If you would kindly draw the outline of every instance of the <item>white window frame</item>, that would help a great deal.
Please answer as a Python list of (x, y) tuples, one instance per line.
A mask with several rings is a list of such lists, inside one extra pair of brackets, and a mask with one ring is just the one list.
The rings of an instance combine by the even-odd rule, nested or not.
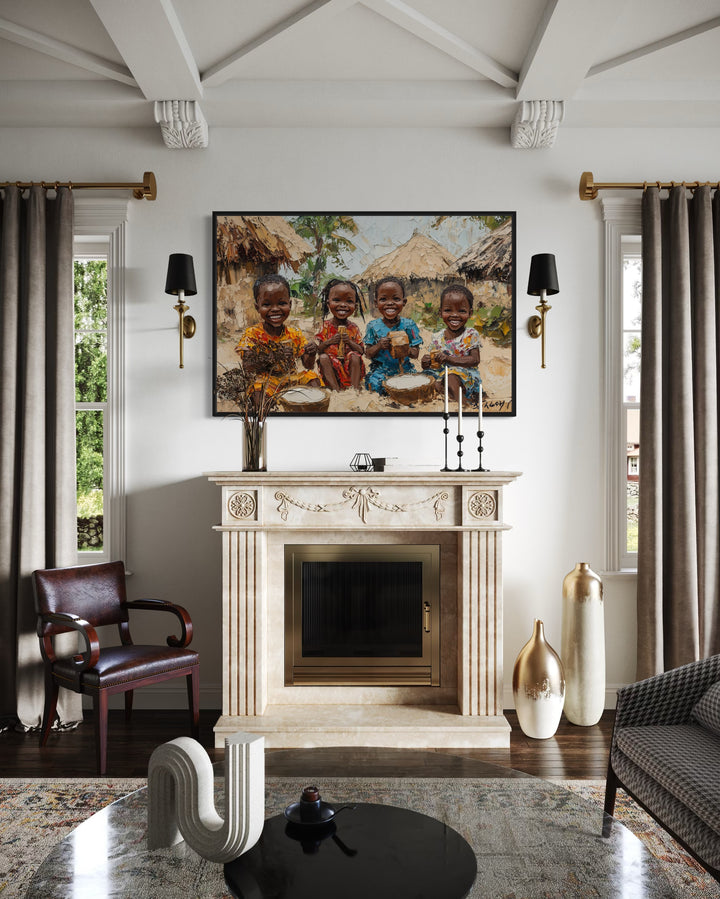
[(104, 419), (104, 479), (103, 502), (104, 543), (102, 551), (77, 551), (78, 564), (126, 559), (125, 428), (125, 350), (124, 331), (125, 309), (125, 236), (129, 199), (89, 198), (76, 196), (74, 219), (74, 253), (78, 256), (107, 255), (108, 351), (107, 409)]
[(623, 286), (623, 257), (628, 241), (641, 235), (641, 200), (637, 198), (604, 198), (601, 202), (605, 231), (604, 249), (605, 265), (604, 368), (602, 381), (604, 385), (602, 408), (605, 435), (604, 460), (604, 486), (606, 517), (605, 526), (605, 571), (610, 572), (631, 572), (637, 570), (637, 553), (628, 553), (626, 542), (627, 501), (626, 497), (627, 465), (626, 411), (627, 405), (624, 401)]

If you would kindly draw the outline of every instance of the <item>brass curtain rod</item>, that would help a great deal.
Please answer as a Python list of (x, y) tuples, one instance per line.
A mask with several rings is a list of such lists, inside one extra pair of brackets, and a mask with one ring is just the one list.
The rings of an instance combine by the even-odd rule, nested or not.
[(0, 182), (0, 188), (15, 186), (24, 190), (38, 185), (45, 189), (56, 189), (60, 187), (67, 187), (71, 189), (125, 189), (133, 191), (133, 196), (137, 199), (146, 199), (153, 202), (157, 196), (157, 186), (154, 172), (145, 172), (141, 183), (110, 182), (48, 182), (44, 181), (36, 182)]
[(598, 190), (609, 189), (639, 189), (644, 190), (650, 187), (657, 187), (661, 189), (667, 189), (681, 185), (687, 189), (693, 190), (701, 186), (708, 186), (716, 189), (720, 188), (720, 182), (684, 182), (667, 182), (651, 181), (628, 183), (611, 182), (599, 183), (594, 182), (592, 172), (582, 172), (579, 187), (579, 195), (581, 200), (592, 200), (598, 197)]

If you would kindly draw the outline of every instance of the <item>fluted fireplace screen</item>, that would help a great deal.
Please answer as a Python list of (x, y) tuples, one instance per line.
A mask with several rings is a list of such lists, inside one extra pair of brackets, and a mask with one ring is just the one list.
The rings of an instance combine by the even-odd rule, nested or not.
[(349, 546), (348, 545), (285, 545), (285, 652), (287, 685), (335, 684), (380, 685), (439, 685), (439, 551), (437, 546)]

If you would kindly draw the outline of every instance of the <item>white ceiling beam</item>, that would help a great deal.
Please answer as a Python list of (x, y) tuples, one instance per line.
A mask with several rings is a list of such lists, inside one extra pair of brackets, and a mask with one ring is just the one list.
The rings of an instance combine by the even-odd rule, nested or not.
[(594, 46), (601, 46), (607, 34), (614, 25), (627, 0), (603, 0), (602, 4), (594, 0), (549, 0), (534, 35), (520, 73), (517, 95), (518, 100), (566, 100), (572, 98), (583, 82), (588, 71), (591, 54), (588, 44), (590, 38)]
[(11, 42), (102, 76), (132, 86), (137, 86), (134, 78), (127, 68), (48, 36), (0, 18), (0, 37)]
[(401, 0), (359, 0), (363, 5), (434, 47), (503, 87), (516, 87), (518, 80), (518, 75), (480, 50)]
[(237, 50), (202, 73), (202, 84), (209, 87), (215, 87), (236, 77), (241, 66), (247, 62), (248, 57), (278, 38), (292, 37), (301, 41), (304, 35), (309, 35), (319, 22), (331, 17), (353, 5), (357, 0), (315, 0), (309, 4), (286, 18), (276, 25), (268, 29), (255, 38), (243, 45)]
[(716, 17), (698, 25), (674, 34), (662, 39), (601, 63), (592, 67), (586, 74), (590, 77), (620, 66), (669, 47), (720, 27), (720, 17)]
[(101, 21), (133, 75), (145, 98), (149, 100), (164, 100), (170, 98), (189, 100), (202, 100), (203, 92), (198, 69), (172, 3), (168, 0), (89, 0)]

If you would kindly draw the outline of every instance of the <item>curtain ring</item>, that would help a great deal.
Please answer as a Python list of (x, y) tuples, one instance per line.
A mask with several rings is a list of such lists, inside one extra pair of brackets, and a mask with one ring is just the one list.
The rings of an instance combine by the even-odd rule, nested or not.
[(647, 190), (647, 181), (645, 181), (644, 180), (642, 190), (643, 188), (643, 192), (646, 192)]

